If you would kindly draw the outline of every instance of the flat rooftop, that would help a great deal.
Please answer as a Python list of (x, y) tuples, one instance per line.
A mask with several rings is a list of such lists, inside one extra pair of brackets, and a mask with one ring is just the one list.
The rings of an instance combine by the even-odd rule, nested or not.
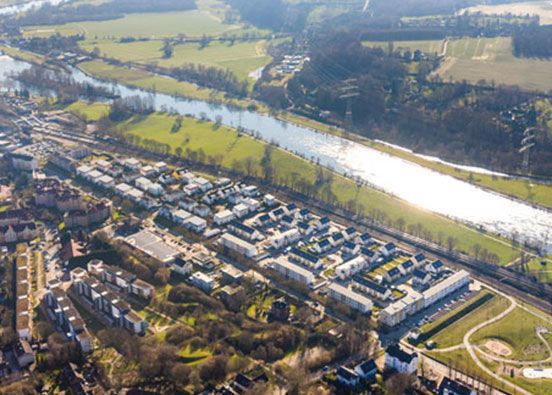
[(158, 236), (147, 230), (143, 230), (125, 238), (125, 242), (137, 249), (164, 263), (169, 262), (175, 258), (179, 253), (178, 251), (167, 244)]

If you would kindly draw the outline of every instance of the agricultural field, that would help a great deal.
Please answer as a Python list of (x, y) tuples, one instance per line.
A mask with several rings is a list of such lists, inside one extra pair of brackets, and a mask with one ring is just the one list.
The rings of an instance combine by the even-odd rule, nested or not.
[(539, 15), (541, 24), (552, 24), (552, 3), (549, 1), (530, 1), (528, 2), (510, 3), (506, 4), (492, 5), (481, 5), (468, 8), (459, 12), (461, 13), (467, 10), (469, 13), (476, 13), (478, 12), (489, 15), (504, 15), (508, 14), (517, 15)]
[(237, 42), (232, 45), (227, 42), (212, 42), (204, 48), (200, 48), (199, 44), (195, 43), (178, 44), (174, 46), (174, 51), (171, 58), (165, 59), (162, 52), (163, 42), (158, 40), (123, 43), (107, 40), (88, 40), (81, 45), (85, 50), (90, 51), (98, 48), (102, 57), (113, 58), (125, 62), (133, 62), (145, 64), (156, 64), (162, 67), (176, 67), (191, 63), (228, 69), (234, 73), (241, 80), (248, 79), (251, 72), (270, 63), (271, 59), (267, 54), (267, 46), (276, 42), (263, 40), (257, 41)]
[[(209, 123), (186, 118), (181, 129), (175, 133), (170, 132), (176, 118), (163, 114), (154, 114), (142, 119), (134, 118), (118, 126), (119, 131), (139, 136), (142, 140), (153, 139), (161, 143), (169, 145), (173, 153), (179, 148), (184, 155), (192, 153), (198, 157), (202, 156), (207, 160), (214, 160), (225, 167), (234, 168), (244, 172), (260, 173), (260, 162), (263, 155), (265, 144), (246, 135), (241, 135), (236, 131), (225, 127), (215, 128)], [(508, 242), (487, 234), (482, 233), (443, 217), (423, 210), (383, 193), (367, 187), (358, 187), (352, 180), (334, 174), (332, 183), (321, 187), (318, 192), (321, 198), (325, 199), (329, 196), (334, 196), (337, 201), (344, 204), (355, 199), (367, 214), (375, 209), (383, 211), (389, 222), (402, 218), (408, 224), (421, 224), (435, 235), (441, 231), (446, 236), (450, 235), (458, 240), (458, 248), (467, 252), (471, 252), (473, 244), (479, 244), (493, 253), (497, 254), (502, 265), (508, 263), (517, 257), (518, 252), (512, 248)], [(302, 182), (314, 183), (317, 169), (315, 165), (281, 149), (275, 149), (272, 156), (272, 163), (277, 181), (287, 184)]]
[[(512, 53), (512, 45), (511, 38), (505, 37), (495, 38), (467, 38), (447, 40), (446, 42), (435, 40), (403, 42), (399, 41), (394, 43), (395, 48), (409, 48), (413, 50), (418, 49), (432, 53), (440, 53), (439, 48), (445, 46), (445, 55), (441, 66), (435, 71), (443, 80), (466, 81), (476, 83), (484, 80), (488, 83), (517, 85), (523, 89), (545, 91), (552, 89), (552, 61), (534, 59), (516, 58)], [(387, 47), (387, 43), (377, 42), (366, 42), (365, 45), (372, 46)]]
[(38, 26), (29, 28), (24, 31), (25, 36), (46, 35), (57, 33), (64, 35), (84, 34), (87, 39), (99, 39), (129, 37), (156, 38), (174, 37), (180, 34), (195, 37), (200, 37), (205, 34), (215, 36), (239, 30), (242, 26), (236, 25), (226, 25), (209, 13), (201, 10), (193, 10), (180, 12), (162, 13), (129, 14), (119, 19), (103, 21), (90, 21), (69, 23), (64, 25), (44, 26)]

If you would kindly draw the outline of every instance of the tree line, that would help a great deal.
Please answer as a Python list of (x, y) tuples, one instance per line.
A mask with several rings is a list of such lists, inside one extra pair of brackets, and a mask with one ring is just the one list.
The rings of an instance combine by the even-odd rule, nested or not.
[(541, 58), (547, 59), (552, 57), (552, 26), (543, 26), (533, 25), (526, 28), (520, 28), (514, 33), (512, 38), (513, 46), (513, 52), (516, 57)]

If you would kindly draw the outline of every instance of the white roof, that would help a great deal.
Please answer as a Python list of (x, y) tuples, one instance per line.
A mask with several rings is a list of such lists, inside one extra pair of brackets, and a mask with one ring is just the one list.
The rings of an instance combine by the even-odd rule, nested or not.
[(136, 199), (139, 199), (143, 197), (144, 195), (145, 194), (141, 191), (135, 188), (133, 188), (127, 192), (128, 195)]
[(191, 277), (194, 278), (195, 278), (203, 282), (210, 283), (214, 282), (213, 278), (204, 273), (198, 271), (198, 272), (193, 273)]
[(104, 175), (97, 180), (100, 182), (106, 184), (108, 184), (114, 181), (114, 180), (111, 176), (107, 175)]
[(192, 216), (192, 214), (187, 211), (182, 209), (175, 210), (172, 214), (173, 217), (176, 217), (182, 220), (185, 220)]
[(234, 213), (230, 210), (226, 209), (224, 210), (219, 212), (214, 215), (214, 218), (218, 218), (223, 219), (230, 217), (233, 217)]
[(101, 167), (106, 168), (111, 167), (111, 163), (105, 160), (101, 159), (96, 161), (96, 165)]
[(140, 161), (138, 159), (134, 158), (129, 158), (125, 160), (125, 163), (130, 166), (135, 166), (140, 164)]
[(194, 225), (199, 227), (201, 226), (205, 226), (207, 222), (203, 219), (194, 215), (186, 220), (186, 223)]
[(91, 170), (87, 175), (91, 178), (96, 179), (102, 177), (104, 174), (96, 170)]
[(464, 280), (464, 279), (469, 278), (469, 273), (464, 270), (460, 270), (444, 280), (436, 284), (423, 292), (423, 297), (426, 299), (431, 299), (435, 295), (457, 283)]
[(125, 193), (133, 189), (133, 187), (125, 183), (121, 183), (116, 186), (116, 188), (117, 190), (123, 193)]
[(90, 166), (86, 165), (82, 165), (75, 170), (80, 173), (88, 173), (92, 171), (93, 170)]

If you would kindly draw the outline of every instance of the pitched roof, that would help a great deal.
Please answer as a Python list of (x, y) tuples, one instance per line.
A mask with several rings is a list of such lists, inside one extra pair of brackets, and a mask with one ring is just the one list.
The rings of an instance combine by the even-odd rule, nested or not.
[(392, 345), (387, 348), (386, 353), (392, 357), (397, 359), (402, 362), (409, 364), (417, 357), (415, 353), (410, 354), (404, 351), (397, 345)]
[(377, 367), (374, 360), (372, 359), (368, 360), (366, 360), (356, 366), (365, 374), (369, 373), (375, 370), (377, 370)]
[(373, 290), (381, 294), (385, 294), (387, 290), (387, 288), (383, 286), (372, 281), (368, 280), (361, 276), (357, 275), (353, 277), (353, 280), (361, 285)]
[(337, 375), (342, 377), (348, 381), (357, 380), (359, 379), (359, 377), (355, 372), (348, 368), (343, 366), (340, 366), (337, 370)]
[(439, 387), (439, 394), (448, 395), (470, 395), (472, 392), (472, 390), (466, 386), (456, 381), (450, 379), (446, 377), (444, 377)]

